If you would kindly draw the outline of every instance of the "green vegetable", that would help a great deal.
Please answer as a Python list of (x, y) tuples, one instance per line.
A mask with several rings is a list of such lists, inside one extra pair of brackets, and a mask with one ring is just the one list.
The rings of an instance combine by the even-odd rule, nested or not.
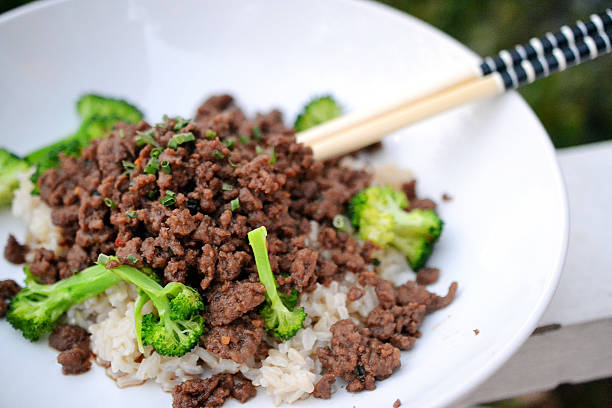
[[(135, 323), (137, 330), (137, 336), (142, 344), (153, 346), (160, 355), (169, 356), (181, 356), (192, 350), (199, 340), (204, 330), (204, 319), (202, 314), (204, 306), (201, 296), (196, 290), (181, 283), (172, 282), (163, 287), (150, 275), (130, 266), (122, 265), (109, 270), (116, 276), (137, 286), (141, 295), (135, 304)], [(151, 313), (140, 317), (142, 308), (148, 300), (151, 300), (157, 312), (156, 314)], [(108, 257), (109, 260), (116, 260), (116, 257)]]
[(138, 146), (142, 146), (146, 144), (159, 148), (160, 146), (155, 137), (153, 128), (148, 130), (144, 132), (140, 131), (137, 131), (137, 135), (136, 142)]
[(228, 184), (223, 184), (222, 186), (222, 190), (225, 191), (229, 191), (233, 190), (233, 186)]
[(27, 171), (29, 167), (28, 163), (14, 154), (4, 149), (0, 148), (0, 206), (10, 204), (13, 198), (13, 192), (19, 185), (18, 177), (20, 173)]
[(216, 132), (210, 129), (209, 129), (205, 131), (205, 136), (207, 139), (214, 140), (217, 136)]
[(129, 175), (136, 169), (136, 165), (134, 163), (127, 161), (123, 160), (122, 163), (123, 168), (125, 169), (125, 173)]
[(214, 150), (213, 152), (213, 156), (218, 159), (222, 159), (225, 158), (225, 155), (217, 150)]
[(271, 157), (269, 161), (270, 165), (274, 165), (276, 163), (277, 159), (276, 151), (274, 147), (273, 146)]
[(236, 140), (233, 138), (228, 138), (222, 141), (222, 142), (227, 148), (231, 150), (234, 148)]
[(137, 264), (139, 260), (138, 257), (133, 254), (129, 254), (127, 257), (127, 259), (130, 263), (135, 264)]
[(110, 198), (105, 198), (103, 201), (106, 206), (112, 209), (116, 208), (116, 203)]
[(156, 174), (159, 169), (160, 165), (159, 161), (157, 157), (151, 157), (144, 169), (144, 173), (149, 174)]
[(160, 199), (161, 204), (165, 206), (172, 206), (176, 204), (176, 193), (172, 191), (168, 190), (165, 195), (165, 196)]
[(443, 223), (433, 210), (414, 209), (408, 212), (405, 211), (409, 204), (406, 196), (403, 192), (395, 190), (387, 186), (372, 186), (361, 191), (354, 196), (349, 203), (349, 217), (353, 226), (358, 229), (358, 235), (361, 239), (370, 241), (384, 248), (392, 245), (404, 253), (411, 267), (416, 270), (424, 265), (431, 254), (434, 244), (438, 239), (442, 231)]
[(85, 94), (77, 101), (77, 110), (82, 119), (85, 120), (94, 116), (115, 116), (121, 118), (120, 120), (129, 123), (138, 123), (143, 117), (143, 113), (133, 105), (123, 100), (94, 94)]
[(183, 133), (174, 135), (170, 140), (168, 143), (168, 148), (175, 149), (177, 149), (179, 145), (183, 144), (188, 142), (195, 141), (195, 136), (190, 132), (186, 132), (188, 133)]
[(260, 141), (262, 136), (261, 130), (260, 130), (259, 126), (255, 125), (252, 129), (252, 134), (255, 139), (255, 140)]
[(177, 117), (173, 118), (175, 122), (173, 129), (175, 131), (179, 131), (190, 123), (190, 120), (188, 119), (183, 118), (180, 116), (175, 116)]
[(264, 151), (263, 147), (262, 147), (258, 145), (255, 146), (256, 154), (259, 155), (260, 155), (264, 153)]
[[(298, 330), (302, 328), (303, 322), (307, 315), (302, 308), (296, 310), (297, 300), (297, 293), (281, 296), (277, 289), (277, 284), (270, 266), (266, 244), (266, 239), (267, 233), (266, 228), (262, 226), (248, 233), (249, 242), (252, 248), (260, 281), (264, 286), (266, 290), (266, 302), (260, 313), (264, 321), (266, 328), (272, 332), (274, 336), (282, 340), (287, 340), (294, 336)], [(288, 303), (283, 303), (283, 297), (286, 302)]]
[(250, 142), (250, 138), (249, 137), (245, 135), (240, 135), (238, 139), (243, 144), (248, 144)]
[(165, 161), (167, 160), (160, 162), (161, 169), (163, 173), (167, 174), (171, 174), (172, 172), (172, 170), (169, 161)]
[(341, 115), (341, 109), (335, 100), (330, 95), (326, 95), (312, 100), (305, 106), (300, 114), (296, 118), (294, 126), (296, 132), (300, 132), (318, 125), (335, 118)]
[(120, 278), (109, 272), (101, 265), (94, 265), (68, 278), (51, 285), (45, 285), (36, 283), (30, 274), (28, 267), (24, 268), (27, 277), (25, 286), (12, 300), (7, 315), (7, 319), (12, 326), (22, 332), (25, 338), (34, 341), (53, 330), (59, 318), (71, 307), (99, 294), (119, 282)]
[(129, 210), (125, 213), (127, 217), (131, 219), (135, 219), (137, 216), (137, 212), (133, 210)]
[(240, 203), (239, 198), (237, 198), (232, 200), (231, 200), (230, 204), (231, 208), (231, 211), (235, 211), (240, 208)]
[(340, 231), (344, 231), (343, 232), (347, 231), (347, 227), (348, 221), (346, 217), (342, 215), (337, 215), (333, 218), (332, 222), (333, 226)]

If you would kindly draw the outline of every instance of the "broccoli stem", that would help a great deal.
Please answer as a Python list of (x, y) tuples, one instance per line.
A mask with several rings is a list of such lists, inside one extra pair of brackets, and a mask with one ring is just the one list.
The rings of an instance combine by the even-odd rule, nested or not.
[(264, 227), (259, 227), (248, 234), (249, 242), (253, 250), (254, 255), (259, 278), (266, 290), (266, 295), (271, 302), (273, 307), (276, 307), (281, 302), (278, 293), (276, 283), (270, 264), (266, 245), (267, 231)]
[(155, 306), (158, 311), (160, 318), (164, 318), (170, 308), (170, 303), (167, 297), (162, 292), (164, 288), (159, 284), (138, 269), (126, 265), (122, 265), (117, 267), (110, 269), (118, 278), (133, 284), (146, 293)]
[(87, 268), (67, 279), (62, 280), (52, 285), (41, 285), (34, 282), (35, 287), (45, 287), (50, 292), (61, 291), (69, 294), (69, 298), (76, 304), (80, 303), (100, 293), (113, 286), (120, 281), (119, 277), (113, 275), (108, 273), (104, 273), (104, 267), (99, 265), (95, 265)]

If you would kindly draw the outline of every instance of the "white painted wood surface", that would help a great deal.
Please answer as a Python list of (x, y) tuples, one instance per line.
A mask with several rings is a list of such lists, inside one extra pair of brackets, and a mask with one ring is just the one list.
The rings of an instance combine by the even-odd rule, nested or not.
[(466, 407), (532, 392), (551, 389), (562, 383), (576, 383), (612, 376), (612, 260), (612, 142), (605, 142), (558, 150), (559, 163), (565, 179), (570, 209), (570, 234), (568, 251), (565, 265), (558, 289), (540, 322), (540, 327), (548, 326), (549, 330), (533, 335), (501, 369), (455, 407)]

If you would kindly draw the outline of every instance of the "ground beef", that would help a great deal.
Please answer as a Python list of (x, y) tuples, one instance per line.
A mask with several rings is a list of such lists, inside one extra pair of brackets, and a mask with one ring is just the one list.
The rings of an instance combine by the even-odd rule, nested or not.
[(62, 365), (62, 370), (64, 375), (75, 374), (80, 374), (86, 372), (91, 368), (90, 354), (90, 344), (89, 333), (84, 329), (80, 327), (72, 325), (62, 325), (55, 328), (49, 337), (49, 345), (61, 352), (56, 360)]
[(382, 342), (372, 337), (368, 328), (360, 328), (350, 319), (344, 319), (331, 326), (332, 338), (330, 347), (318, 348), (317, 353), (325, 375), (315, 387), (314, 395), (319, 398), (329, 398), (334, 377), (340, 377), (348, 382), (347, 390), (353, 392), (376, 389), (375, 380), (382, 380), (391, 375), (393, 371), (401, 366), (399, 349), (387, 343)]
[(206, 349), (210, 352), (218, 355), (223, 358), (230, 359), (240, 364), (244, 363), (255, 357), (259, 350), (264, 334), (263, 325), (263, 321), (256, 316), (250, 316), (245, 319), (239, 319), (226, 326), (214, 326), (205, 334), (203, 342)]
[(216, 326), (228, 325), (235, 320), (256, 307), (264, 301), (265, 288), (261, 283), (242, 281), (237, 283), (231, 282), (226, 282), (222, 285), (218, 286), (211, 291), (208, 297), (208, 311), (210, 316), (208, 320), (211, 325)]
[(64, 351), (82, 343), (89, 343), (89, 333), (84, 329), (78, 326), (72, 325), (60, 325), (53, 330), (49, 337), (49, 345), (59, 351)]
[(424, 267), (419, 269), (417, 273), (416, 282), (420, 285), (429, 285), (437, 282), (439, 275), (439, 268), (434, 268)]
[(393, 405), (393, 408), (398, 408), (402, 405), (400, 399), (396, 399), (396, 400)]
[(11, 280), (2, 280), (0, 283), (0, 317), (4, 317), (8, 309), (10, 301), (20, 290), (21, 288), (15, 281)]
[(25, 263), (25, 256), (28, 251), (28, 247), (25, 245), (21, 245), (14, 236), (10, 234), (6, 245), (4, 251), (4, 257), (11, 263), (19, 265)]
[(31, 273), (40, 284), (51, 284), (56, 282), (58, 278), (58, 264), (53, 251), (48, 250), (41, 248), (33, 250), (34, 254), (33, 261), (30, 263), (29, 268)]
[(228, 398), (232, 397), (243, 403), (256, 395), (256, 390), (249, 380), (245, 378), (241, 373), (236, 374), (218, 374), (206, 379), (196, 379), (188, 380), (175, 387), (173, 394), (173, 408), (200, 408), (217, 407), (223, 405)]

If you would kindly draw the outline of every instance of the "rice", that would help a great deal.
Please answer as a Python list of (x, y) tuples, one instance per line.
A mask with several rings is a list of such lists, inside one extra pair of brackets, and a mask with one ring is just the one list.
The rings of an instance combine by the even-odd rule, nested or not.
[[(64, 319), (68, 324), (75, 324), (85, 328), (91, 333), (91, 347), (97, 361), (116, 382), (119, 387), (138, 385), (150, 381), (157, 382), (164, 391), (172, 391), (175, 386), (190, 378), (205, 378), (218, 373), (241, 373), (268, 394), (276, 404), (289, 403), (306, 398), (313, 392), (315, 383), (321, 378), (321, 365), (316, 354), (317, 348), (328, 346), (332, 337), (330, 328), (337, 321), (348, 318), (362, 324), (369, 313), (378, 306), (378, 299), (373, 286), (361, 287), (354, 273), (346, 273), (341, 281), (334, 281), (327, 287), (317, 283), (315, 290), (300, 296), (300, 305), (308, 315), (301, 330), (292, 339), (278, 344), (274, 339), (266, 338), (271, 347), (267, 358), (257, 367), (254, 363), (240, 364), (228, 359), (222, 359), (199, 346), (181, 357), (167, 357), (157, 354), (151, 346), (144, 346), (144, 353), (139, 352), (134, 325), (134, 305), (138, 290), (131, 284), (122, 281), (97, 296), (69, 309)], [(33, 247), (41, 247), (58, 252), (62, 250), (59, 246), (60, 230), (51, 223), (51, 209), (37, 196), (30, 195), (34, 187), (29, 178), (32, 173), (24, 173), (20, 179), (20, 187), (15, 193), (12, 209), (14, 215), (27, 223), (27, 243)], [(404, 282), (409, 278), (405, 271), (410, 270), (403, 256), (392, 250), (380, 250), (374, 256), (381, 261), (379, 268), (382, 277), (397, 284)], [(317, 238), (321, 227), (312, 220), (307, 245), (320, 253), (324, 259), (330, 255), (324, 250), (319, 250)], [(355, 301), (347, 301), (347, 294), (354, 285), (364, 290), (364, 295)], [(150, 303), (145, 306), (143, 312), (148, 313), (152, 311)]]
[(32, 195), (35, 185), (31, 182), (30, 178), (34, 171), (33, 168), (27, 172), (21, 173), (18, 177), (20, 183), (19, 188), (15, 190), (12, 205), (12, 215), (23, 221), (26, 226), (26, 243), (33, 247), (41, 247), (55, 252), (62, 251), (58, 244), (61, 236), (61, 230), (51, 222), (51, 210), (41, 199), (38, 195)]

